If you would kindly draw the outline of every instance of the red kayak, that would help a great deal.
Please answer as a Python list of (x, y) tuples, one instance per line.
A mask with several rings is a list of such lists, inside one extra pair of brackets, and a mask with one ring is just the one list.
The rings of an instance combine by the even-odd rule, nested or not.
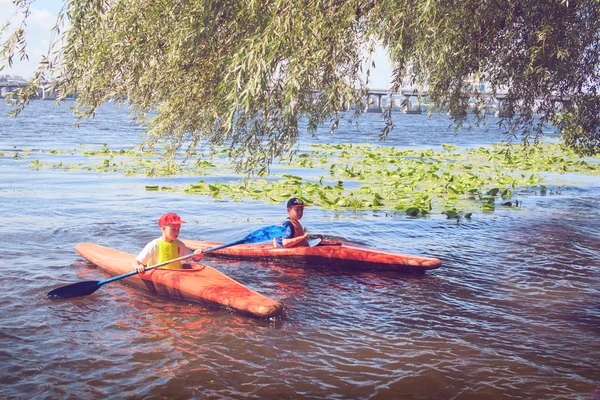
[[(176, 270), (156, 268), (141, 274), (136, 274), (124, 279), (129, 284), (155, 293), (190, 301), (232, 309), (251, 316), (262, 318), (276, 317), (282, 314), (283, 307), (280, 303), (254, 291), (209, 266), (198, 264), (191, 264), (192, 268)], [(76, 251), (87, 260), (112, 275), (120, 275), (131, 272), (135, 255), (92, 243), (82, 243), (75, 247)]]
[[(255, 244), (241, 245), (225, 248), (205, 254), (205, 257), (216, 257), (236, 259), (261, 260), (288, 260), (308, 264), (313, 264), (340, 267), (348, 269), (400, 271), (407, 272), (422, 272), (440, 267), (441, 263), (439, 259), (394, 253), (346, 242), (332, 241), (322, 241), (318, 245), (311, 247), (276, 248), (271, 244)], [(216, 242), (188, 240), (183, 240), (187, 247), (193, 250), (211, 248), (221, 244)]]

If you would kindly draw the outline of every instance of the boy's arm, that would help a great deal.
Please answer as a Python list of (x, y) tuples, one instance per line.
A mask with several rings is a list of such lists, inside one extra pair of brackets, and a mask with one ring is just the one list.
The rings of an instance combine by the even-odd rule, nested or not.
[(180, 256), (182, 256), (194, 254), (196, 255), (192, 258), (193, 261), (198, 262), (202, 260), (204, 254), (201, 249), (196, 250), (194, 251), (190, 250), (184, 243), (179, 240), (178, 241), (179, 252)]
[(199, 250), (194, 251), (195, 256), (193, 257), (192, 258), (193, 261), (198, 262), (202, 260), (204, 254), (202, 250), (201, 249), (197, 249)]
[(282, 236), (281, 241), (281, 247), (293, 247), (302, 244), (307, 245), (307, 241), (309, 234), (308, 232), (305, 232), (303, 236), (296, 237), (292, 237), (293, 235), (293, 226), (290, 222), (286, 220), (283, 224), (287, 229), (286, 234)]
[(145, 268), (146, 266), (136, 259), (134, 259), (133, 264), (133, 268), (139, 273), (143, 273), (145, 272)]
[(151, 260), (154, 252), (155, 244), (154, 240), (147, 244), (144, 248), (136, 257), (133, 262), (133, 266), (135, 270), (139, 273), (144, 273), (149, 260)]
[(309, 234), (308, 232), (305, 232), (304, 235), (298, 237), (286, 239), (282, 239), (283, 248), (284, 247), (293, 247), (302, 244), (302, 243), (307, 244), (307, 241)]
[(286, 228), (286, 232), (282, 236), (275, 239), (276, 247), (285, 247), (283, 241), (288, 239), (292, 237), (293, 235), (293, 228), (292, 223), (287, 220), (283, 222), (282, 226)]

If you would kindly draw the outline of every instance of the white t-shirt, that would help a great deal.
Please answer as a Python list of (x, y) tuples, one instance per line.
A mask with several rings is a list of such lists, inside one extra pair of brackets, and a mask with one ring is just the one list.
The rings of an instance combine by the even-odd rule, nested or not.
[[(157, 264), (158, 243), (161, 238), (150, 241), (138, 255), (136, 259), (138, 262), (146, 266), (152, 266)], [(181, 241), (177, 239), (178, 249), (178, 257), (193, 254), (193, 252), (184, 245)]]

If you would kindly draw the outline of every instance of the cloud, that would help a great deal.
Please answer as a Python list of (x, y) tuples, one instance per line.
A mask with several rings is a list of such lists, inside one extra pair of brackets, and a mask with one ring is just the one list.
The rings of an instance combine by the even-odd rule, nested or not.
[[(61, 0), (42, 0), (31, 3), (30, 14), (26, 22), (25, 31), (27, 43), (27, 52), (29, 59), (21, 61), (17, 54), (13, 59), (13, 63), (12, 67), (5, 66), (5, 68), (0, 74), (6, 74), (17, 75), (27, 79), (32, 77), (41, 59), (41, 54), (47, 54), (49, 46), (49, 42), (54, 39), (51, 36), (51, 30), (56, 23), (57, 15), (64, 2)], [(19, 26), (23, 18), (23, 13), (19, 11), (16, 15), (17, 9), (11, 0), (0, 0), (0, 25), (2, 25), (10, 18), (12, 23), (7, 32)], [(4, 41), (7, 37), (5, 33), (0, 39)]]
[(13, 15), (14, 15), (16, 8), (14, 5), (11, 0), (0, 0), (0, 26), (4, 24), (4, 22), (8, 20), (10, 18), (14, 21)]
[(4, 21), (14, 13), (15, 7), (12, 1), (10, 0), (0, 0), (0, 20)]
[(56, 18), (58, 17), (47, 10), (42, 10), (32, 9), (31, 15), (29, 19), (29, 25), (36, 25), (40, 28), (44, 29), (49, 30), (56, 24)]

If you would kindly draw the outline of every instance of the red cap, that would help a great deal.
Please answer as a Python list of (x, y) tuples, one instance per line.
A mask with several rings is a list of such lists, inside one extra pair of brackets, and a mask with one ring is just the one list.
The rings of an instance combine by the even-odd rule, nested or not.
[(174, 213), (167, 213), (163, 215), (159, 218), (158, 224), (160, 228), (169, 224), (179, 225), (180, 224), (185, 223), (185, 221), (182, 221), (178, 215)]

